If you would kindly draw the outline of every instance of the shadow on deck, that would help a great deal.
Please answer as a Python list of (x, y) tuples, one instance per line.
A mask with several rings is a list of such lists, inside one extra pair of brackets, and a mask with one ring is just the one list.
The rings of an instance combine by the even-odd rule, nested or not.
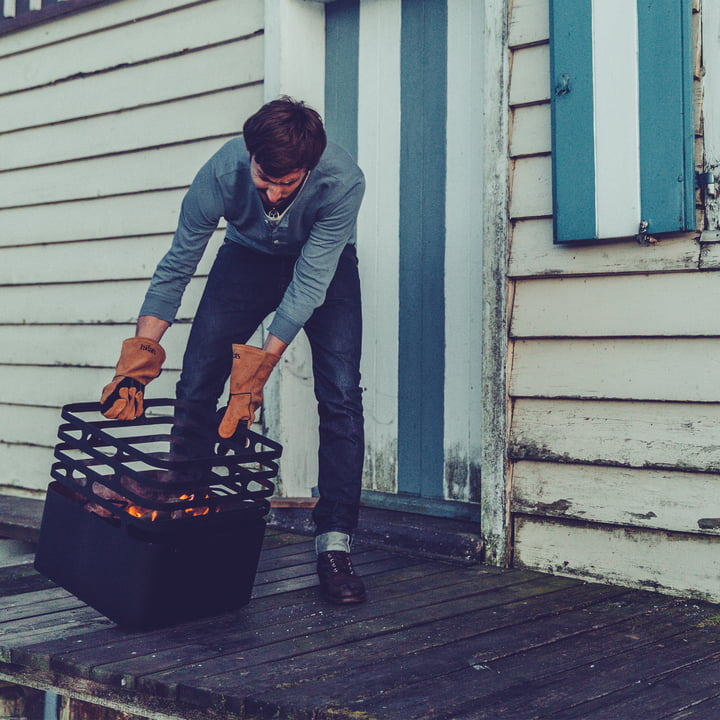
[(720, 717), (720, 607), (523, 571), (496, 569), (477, 564), (455, 564), (360, 546), (354, 552), (354, 562), (369, 588), (369, 602), (350, 609), (325, 605), (317, 596), (312, 540), (301, 535), (271, 529), (267, 535), (252, 602), (239, 611), (167, 629), (141, 633), (122, 632), (103, 617), (34, 572), (28, 563), (0, 569), (0, 678), (28, 686), (42, 688), (153, 718), (273, 718), (394, 720), (573, 719), (651, 720)]

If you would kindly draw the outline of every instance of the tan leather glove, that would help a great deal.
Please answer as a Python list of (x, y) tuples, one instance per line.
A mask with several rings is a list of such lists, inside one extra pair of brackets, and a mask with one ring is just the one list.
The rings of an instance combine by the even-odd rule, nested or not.
[(142, 415), (144, 409), (143, 400), (144, 388), (148, 383), (159, 375), (166, 356), (164, 349), (156, 342), (148, 338), (134, 337), (126, 339), (123, 343), (120, 357), (115, 370), (115, 375), (110, 383), (104, 387), (101, 397), (101, 413), (111, 419), (132, 420)]
[(233, 343), (233, 361), (230, 382), (230, 400), (218, 430), (220, 436), (226, 438), (232, 437), (241, 421), (249, 428), (254, 420), (256, 411), (263, 401), (263, 389), (273, 369), (279, 360), (279, 356), (267, 352), (255, 347)]

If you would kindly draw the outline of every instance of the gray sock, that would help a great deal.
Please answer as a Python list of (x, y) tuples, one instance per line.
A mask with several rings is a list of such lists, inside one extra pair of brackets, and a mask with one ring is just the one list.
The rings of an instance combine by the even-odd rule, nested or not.
[(332, 551), (350, 552), (351, 537), (346, 533), (335, 531), (331, 531), (315, 536), (316, 553)]

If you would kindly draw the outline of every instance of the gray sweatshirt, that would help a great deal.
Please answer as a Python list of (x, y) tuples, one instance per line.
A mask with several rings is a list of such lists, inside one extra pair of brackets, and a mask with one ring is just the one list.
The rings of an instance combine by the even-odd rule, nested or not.
[(183, 200), (177, 229), (170, 249), (157, 266), (140, 312), (170, 322), (174, 321), (185, 288), (196, 269), (210, 237), (223, 216), (227, 223), (226, 238), (244, 246), (263, 253), (296, 257), (293, 276), (269, 328), (270, 332), (287, 344), (291, 341), (322, 302), (344, 246), (355, 241), (355, 226), (364, 191), (364, 176), (349, 154), (334, 143), (329, 143), (319, 163), (279, 222), (270, 221), (265, 214), (259, 194), (250, 177), (250, 159), (242, 137), (227, 142), (199, 171)]

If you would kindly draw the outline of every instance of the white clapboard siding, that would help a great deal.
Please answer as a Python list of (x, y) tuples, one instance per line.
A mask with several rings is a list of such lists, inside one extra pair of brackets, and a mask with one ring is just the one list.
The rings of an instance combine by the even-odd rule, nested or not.
[(0, 465), (3, 469), (0, 478), (0, 493), (25, 494), (35, 495), (40, 498), (44, 498), (44, 491), (51, 480), (50, 471), (51, 466), (54, 461), (52, 448), (38, 447), (30, 445), (9, 445), (0, 441)]
[[(10, 445), (30, 444), (50, 448), (54, 447), (59, 441), (57, 436), (59, 427), (65, 421), (62, 416), (62, 409), (58, 407), (43, 407), (23, 405), (0, 405), (0, 435), (3, 439), (3, 443)], [(98, 402), (102, 388), (93, 388), (87, 387), (85, 402)], [(146, 389), (147, 398), (160, 398), (158, 391), (162, 386), (154, 381)], [(115, 436), (132, 435), (136, 433), (132, 430), (116, 428), (114, 432)], [(152, 415), (154, 410), (148, 407), (147, 414)], [(160, 432), (166, 432), (164, 427)], [(95, 416), (100, 419), (99, 415)]]
[(263, 103), (262, 86), (257, 84), (242, 88), (148, 106), (123, 112), (118, 112), (47, 126), (42, 126), (19, 132), (0, 134), (0, 152), (4, 170), (48, 164), (86, 157), (97, 156), (186, 141), (209, 136), (240, 134), (244, 120)]
[(517, 284), (512, 313), (511, 335), (515, 337), (669, 336), (720, 336), (720, 277), (716, 272), (617, 275), (600, 278), (575, 277), (526, 280)]
[[(172, 235), (159, 235), (143, 237), (0, 248), (0, 285), (40, 284), (55, 282), (82, 282), (108, 280), (125, 280), (151, 277), (159, 261), (171, 246)], [(207, 274), (225, 233), (218, 230), (211, 238), (197, 270), (198, 274)]]
[[(518, 220), (514, 225), (510, 250), (509, 275), (514, 278), (568, 275), (601, 275), (618, 273), (659, 272), (698, 269), (701, 261), (701, 247), (697, 240), (697, 233), (686, 234), (664, 239), (654, 244), (642, 245), (633, 240), (579, 247), (568, 244), (553, 244), (553, 227), (551, 218)], [(715, 266), (720, 266), (720, 258)]]
[(20, 32), (4, 36), (0, 48), (0, 57), (73, 38), (78, 35), (88, 34), (115, 24), (128, 23), (149, 15), (178, 10), (189, 5), (196, 4), (197, 0), (154, 0), (150, 3), (146, 0), (123, 0), (123, 2), (113, 3), (95, 8), (90, 12), (84, 12), (56, 19), (51, 22), (29, 27)]
[(719, 282), (713, 270), (720, 268), (720, 243), (703, 242), (699, 232), (669, 235), (644, 246), (633, 240), (579, 246), (553, 244), (550, 89), (548, 0), (514, 0), (507, 29), (512, 52), (510, 93), (511, 217), (513, 221), (508, 272), (512, 281), (510, 391), (512, 406), (509, 451), (512, 464), (510, 494), (515, 566), (720, 601), (720, 443), (720, 359)]
[[(134, 322), (123, 325), (0, 325), (0, 365), (28, 365), (49, 364), (64, 366), (88, 366), (114, 368), (120, 354), (122, 341), (135, 334)], [(184, 349), (190, 329), (189, 323), (175, 323), (163, 336), (162, 345), (166, 352), (165, 369), (180, 369)], [(53, 352), (48, 361), (49, 348)]]
[(549, 153), (551, 149), (551, 115), (549, 102), (536, 105), (521, 106), (512, 111), (512, 128), (510, 150), (510, 154), (514, 157), (544, 153)]
[(59, 408), (53, 407), (35, 407), (24, 405), (12, 405), (0, 404), (0, 437), (3, 443), (10, 444), (19, 444), (31, 442), (44, 447), (53, 447), (57, 442), (57, 428), (62, 421)]
[(546, 461), (592, 463), (633, 467), (670, 468), (708, 472), (720, 472), (720, 404), (704, 403), (672, 403), (589, 400), (563, 400), (515, 399), (510, 441), (510, 455), (512, 459)]
[[(0, 325), (0, 365), (42, 365), (49, 364), (63, 366), (114, 368), (120, 354), (122, 341), (135, 334), (135, 323), (121, 324), (91, 325)], [(165, 370), (179, 370), (190, 329), (190, 323), (175, 323), (167, 330), (161, 342), (166, 354)], [(249, 340), (249, 344), (260, 345), (262, 341), (259, 332)], [(51, 347), (52, 355), (48, 361), (48, 352)]]
[(549, 72), (550, 64), (549, 47), (547, 43), (518, 50), (513, 53), (512, 75), (510, 79), (509, 100), (511, 106), (542, 102), (550, 99), (550, 83)]
[[(60, 407), (68, 403), (94, 401), (98, 400), (103, 387), (112, 379), (113, 371), (108, 368), (45, 366), (23, 366), (5, 365), (0, 373), (0, 399), (3, 403), (28, 405), (40, 407)], [(166, 370), (150, 386), (155, 397), (173, 397), (179, 373), (173, 370)]]
[(547, 41), (549, 34), (549, 5), (548, 0), (513, 0), (509, 25), (509, 32), (508, 43), (511, 48), (517, 48), (521, 46)]
[(590, 339), (520, 340), (515, 343), (510, 391), (513, 397), (554, 397), (600, 399), (655, 400), (699, 402), (720, 402), (720, 338), (612, 338), (608, 339)]
[(512, 195), (510, 205), (510, 216), (514, 219), (529, 217), (537, 217), (550, 216), (552, 212), (552, 198), (550, 190), (551, 176), (551, 157), (547, 156), (540, 156), (526, 157), (515, 160), (512, 187)]
[[(264, 100), (263, 0), (189, 2), (185, 0), (124, 0), (4, 37), (0, 43), (0, 158), (0, 468), (0, 488), (18, 488), (37, 493), (47, 484), (60, 407), (75, 401), (96, 401), (113, 374), (123, 339), (134, 334), (134, 325), (154, 267), (170, 245), (184, 192), (201, 166), (227, 139), (240, 134), (243, 120)], [(149, 397), (174, 396), (182, 355), (207, 272), (223, 236), (222, 223), (184, 295), (177, 321), (162, 340), (168, 355), (164, 371), (148, 388)]]
[(676, 472), (669, 470), (652, 470), (579, 464), (569, 464), (522, 461), (515, 464), (513, 471), (511, 507), (512, 512), (538, 516), (561, 517), (608, 524), (662, 529), (688, 533), (720, 534), (720, 474)]
[(647, 530), (599, 526), (585, 526), (525, 517), (516, 520), (515, 535), (515, 563), (517, 567), (658, 591), (720, 603), (720, 538), (708, 536), (686, 535)]
[(133, 237), (142, 235), (173, 234), (177, 225), (180, 206), (186, 187), (173, 190), (162, 190), (108, 198), (100, 198), (47, 205), (29, 206), (0, 210), (0, 247), (119, 237)]
[(4, 206), (13, 206), (54, 202), (132, 192), (169, 188), (188, 185), (202, 165), (226, 142), (228, 138), (216, 138), (143, 151), (66, 163), (42, 168), (32, 168), (0, 173), (0, 203)]
[[(263, 25), (262, 3), (239, 3), (235, 0), (216, 0), (212, 3), (187, 7), (180, 11), (142, 19), (131, 24), (132, 42), (127, 42), (129, 30), (127, 25), (112, 25), (89, 34), (72, 38), (72, 52), (68, 52), (68, 42), (44, 46), (36, 50), (0, 58), (0, 94), (48, 84), (80, 73), (95, 72), (186, 51), (187, 49), (235, 39), (257, 32)], [(218, 17), (223, 17), (223, 22), (218, 23)]]
[[(0, 323), (8, 324), (31, 323), (134, 323), (148, 286), (148, 279), (138, 280), (72, 284), (61, 283), (42, 286), (7, 286), (0, 289)], [(188, 284), (177, 316), (177, 320), (186, 320), (194, 315), (205, 281), (203, 277), (196, 277)]]
[(167, 58), (138, 65), (119, 68), (115, 71), (88, 76), (2, 97), (3, 111), (0, 115), (0, 132), (20, 128), (51, 123), (186, 97), (225, 88), (242, 86), (261, 81), (263, 76), (262, 56), (263, 38), (259, 36), (238, 42), (213, 46), (178, 57)]

